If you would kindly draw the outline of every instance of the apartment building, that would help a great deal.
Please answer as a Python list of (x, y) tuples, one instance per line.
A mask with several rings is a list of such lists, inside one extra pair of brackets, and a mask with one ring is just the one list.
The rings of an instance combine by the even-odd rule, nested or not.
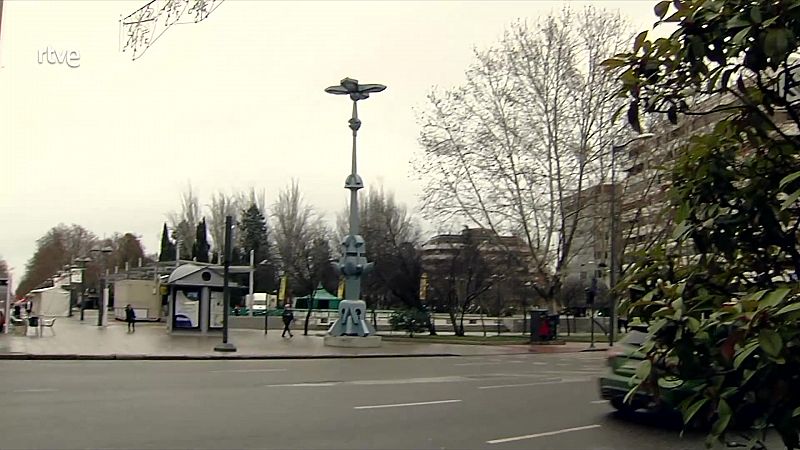
[(485, 265), (483, 269), (474, 267), (473, 269), (485, 270), (484, 277), (493, 277), (495, 285), (502, 286), (503, 294), (510, 302), (518, 302), (526, 293), (525, 286), (536, 281), (530, 249), (520, 237), (512, 235), (500, 235), (489, 229), (477, 228), (466, 228), (459, 234), (441, 234), (433, 237), (421, 246), (421, 256), (423, 268), (428, 275), (431, 286), (441, 282), (442, 278), (450, 276), (463, 277), (467, 268), (455, 266), (463, 265), (464, 261), (456, 258), (463, 258), (464, 252), (470, 244), (478, 251)]
[[(611, 184), (603, 184), (590, 187), (572, 195), (566, 199), (566, 237), (572, 235), (570, 248), (563, 271), (565, 279), (589, 280), (593, 278), (603, 279), (607, 277), (607, 269), (610, 263), (611, 251), (611, 203), (614, 193)], [(616, 194), (617, 212), (619, 209), (621, 196), (618, 185)], [(617, 254), (621, 246), (621, 240), (617, 239)], [(573, 234), (571, 227), (574, 222), (576, 227)], [(620, 235), (619, 229), (617, 235), (618, 239)]]

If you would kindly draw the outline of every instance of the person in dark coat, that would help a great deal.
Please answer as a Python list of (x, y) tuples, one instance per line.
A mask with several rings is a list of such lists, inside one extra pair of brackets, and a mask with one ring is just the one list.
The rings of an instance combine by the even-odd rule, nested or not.
[(294, 319), (294, 315), (289, 304), (286, 304), (283, 311), (282, 316), (283, 321), (284, 325), (284, 329), (281, 337), (285, 337), (285, 336), (288, 331), (290, 339), (293, 335), (291, 331), (290, 326)]
[(135, 332), (135, 324), (136, 316), (134, 310), (130, 304), (127, 304), (125, 310), (126, 321), (128, 325), (128, 332)]

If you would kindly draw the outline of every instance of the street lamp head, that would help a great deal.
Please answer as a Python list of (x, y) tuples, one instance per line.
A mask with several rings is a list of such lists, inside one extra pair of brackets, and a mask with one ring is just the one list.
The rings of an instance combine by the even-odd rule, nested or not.
[(362, 100), (368, 98), (370, 93), (380, 92), (386, 89), (386, 86), (378, 84), (359, 84), (357, 79), (346, 78), (341, 81), (339, 86), (331, 86), (325, 89), (325, 92), (336, 95), (349, 95), (352, 100), (355, 101)]
[(340, 81), (340, 85), (346, 89), (349, 93), (355, 92), (359, 90), (358, 80), (352, 79), (348, 77), (347, 77)]

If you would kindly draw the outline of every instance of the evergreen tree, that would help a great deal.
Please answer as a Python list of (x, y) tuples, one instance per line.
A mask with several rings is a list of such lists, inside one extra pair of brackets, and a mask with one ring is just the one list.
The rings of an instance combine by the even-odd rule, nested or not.
[(209, 262), (209, 255), (210, 245), (207, 238), (207, 230), (205, 218), (197, 224), (196, 234), (192, 250), (192, 257), (198, 262)]
[(251, 206), (243, 212), (239, 225), (240, 230), (239, 241), (239, 247), (248, 258), (251, 250), (255, 251), (255, 259), (257, 263), (268, 258), (269, 250), (268, 231), (265, 218), (260, 210), (255, 204), (251, 204)]
[(175, 245), (172, 241), (169, 236), (168, 228), (166, 223), (164, 223), (162, 232), (161, 243), (159, 254), (159, 262), (170, 261), (174, 261), (176, 256), (176, 249)]
[(249, 264), (250, 251), (254, 251), (254, 261), (256, 265), (254, 276), (254, 292), (267, 292), (275, 289), (275, 268), (271, 262), (269, 243), (269, 233), (265, 217), (257, 205), (253, 202), (250, 207), (242, 212), (240, 223), (239, 243), (238, 248), (243, 259), (243, 264)]

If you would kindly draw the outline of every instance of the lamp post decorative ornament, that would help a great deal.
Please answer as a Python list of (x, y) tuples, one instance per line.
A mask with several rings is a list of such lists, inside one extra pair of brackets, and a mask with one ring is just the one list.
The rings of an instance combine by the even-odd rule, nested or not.
[(386, 86), (378, 84), (359, 84), (356, 79), (346, 78), (340, 81), (340, 85), (326, 88), (325, 92), (336, 95), (348, 95), (352, 101), (352, 116), (348, 123), (352, 133), (351, 172), (345, 182), (345, 188), (350, 190), (349, 233), (342, 241), (342, 256), (335, 266), (344, 278), (345, 284), (344, 298), (339, 305), (340, 318), (328, 329), (329, 336), (357, 336), (364, 337), (372, 335), (376, 332), (366, 319), (366, 303), (360, 299), (361, 278), (372, 270), (374, 264), (367, 261), (366, 256), (365, 242), (360, 233), (360, 219), (358, 203), (358, 190), (363, 188), (363, 182), (357, 171), (357, 133), (361, 126), (357, 111), (357, 101), (369, 98), (369, 94), (384, 91)]

